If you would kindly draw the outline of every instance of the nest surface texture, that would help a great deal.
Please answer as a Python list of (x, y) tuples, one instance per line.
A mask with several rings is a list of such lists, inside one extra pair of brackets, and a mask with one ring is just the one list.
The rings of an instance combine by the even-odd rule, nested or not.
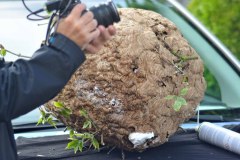
[[(180, 124), (195, 115), (196, 108), (200, 102), (204, 95), (205, 87), (205, 82), (203, 76), (204, 67), (201, 59), (194, 50), (183, 37), (180, 32), (172, 22), (155, 12), (139, 9), (124, 8), (119, 10), (121, 18), (121, 22), (116, 24), (117, 34), (112, 40), (105, 44), (102, 50), (96, 54), (86, 54), (87, 59), (74, 74), (71, 79), (62, 91), (52, 100), (63, 102), (66, 107), (73, 111), (69, 118), (63, 117), (53, 105), (51, 101), (45, 105), (50, 110), (66, 125), (71, 127), (79, 132), (85, 132), (82, 128), (84, 121), (78, 110), (84, 109), (86, 110), (95, 127), (89, 130), (93, 132), (97, 131), (98, 136), (103, 138), (105, 144), (116, 146), (123, 149), (133, 151), (141, 151), (147, 148), (158, 146), (166, 142), (170, 136), (176, 132)], [(186, 100), (187, 104), (182, 105), (178, 112), (173, 107), (176, 102), (177, 97), (181, 97)], [(185, 89), (185, 93), (180, 93)], [(169, 96), (173, 98), (165, 98)]]

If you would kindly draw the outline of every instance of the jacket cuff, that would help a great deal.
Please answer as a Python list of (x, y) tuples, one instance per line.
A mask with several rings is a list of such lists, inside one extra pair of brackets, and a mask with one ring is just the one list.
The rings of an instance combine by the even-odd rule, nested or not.
[(70, 55), (71, 59), (71, 60), (76, 61), (76, 60), (80, 60), (80, 64), (84, 62), (86, 58), (84, 53), (78, 45), (71, 40), (65, 36), (59, 33), (55, 33), (50, 37), (49, 42), (49, 46), (61, 51)]

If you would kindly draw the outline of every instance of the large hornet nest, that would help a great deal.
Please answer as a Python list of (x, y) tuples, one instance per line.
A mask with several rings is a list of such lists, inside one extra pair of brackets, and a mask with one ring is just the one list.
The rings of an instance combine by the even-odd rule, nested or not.
[[(95, 126), (90, 131), (94, 132), (97, 130), (99, 137), (103, 137), (104, 144), (113, 145), (126, 150), (135, 151), (141, 151), (147, 148), (158, 146), (168, 141), (168, 138), (175, 133), (181, 123), (195, 115), (196, 108), (203, 97), (205, 88), (205, 82), (203, 76), (204, 67), (202, 61), (193, 49), (183, 37), (174, 24), (157, 13), (150, 11), (138, 9), (119, 9), (121, 18), (121, 22), (116, 24), (117, 34), (112, 40), (108, 42), (100, 52), (96, 54), (86, 54), (87, 59), (82, 66), (78, 69), (69, 82), (58, 96), (52, 100), (63, 102), (66, 107), (73, 111), (69, 118), (62, 116), (50, 101), (46, 106), (50, 110), (66, 125), (71, 127), (79, 132), (83, 132), (83, 119), (80, 115), (79, 110), (85, 109)], [(187, 102), (180, 105), (176, 105), (178, 98)]]

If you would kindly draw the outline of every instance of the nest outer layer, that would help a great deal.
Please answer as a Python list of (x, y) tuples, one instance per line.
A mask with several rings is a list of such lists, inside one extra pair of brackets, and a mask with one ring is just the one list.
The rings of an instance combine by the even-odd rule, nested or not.
[[(84, 132), (83, 126), (84, 120), (78, 110), (85, 109), (96, 127), (88, 131), (97, 132), (99, 137), (103, 137), (104, 144), (116, 146), (131, 151), (141, 151), (147, 148), (158, 146), (168, 141), (168, 138), (175, 133), (181, 123), (195, 115), (196, 108), (200, 102), (204, 95), (205, 83), (203, 76), (204, 67), (202, 61), (195, 51), (183, 37), (178, 29), (172, 22), (155, 12), (139, 9), (123, 8), (119, 10), (121, 18), (121, 22), (116, 24), (117, 34), (103, 48), (98, 54), (86, 54), (87, 59), (74, 74), (71, 79), (62, 91), (55, 98), (46, 104), (46, 107), (54, 113), (59, 120), (79, 132)], [(174, 95), (179, 96), (182, 88), (188, 88), (187, 93), (182, 96), (188, 104), (182, 106), (179, 111), (175, 111), (173, 107), (175, 100), (165, 98), (169, 95)], [(53, 100), (62, 102), (68, 108), (72, 110), (70, 117), (66, 118), (60, 114), (58, 109), (51, 104)], [(138, 134), (153, 135), (149, 137), (129, 137)]]

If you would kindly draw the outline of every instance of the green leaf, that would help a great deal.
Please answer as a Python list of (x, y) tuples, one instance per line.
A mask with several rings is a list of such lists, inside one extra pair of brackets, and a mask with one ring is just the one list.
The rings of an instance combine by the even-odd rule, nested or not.
[(47, 123), (51, 124), (50, 125), (57, 129), (56, 123), (53, 121)]
[(84, 134), (80, 133), (75, 133), (77, 134), (73, 134), (76, 136), (82, 138), (84, 137)]
[(188, 90), (187, 86), (186, 88), (183, 88), (180, 92), (180, 96), (183, 96), (187, 94)]
[(56, 125), (56, 123), (54, 122), (52, 117), (48, 117), (47, 119), (47, 123), (48, 123), (52, 126), (56, 128), (57, 128)]
[(42, 116), (41, 115), (36, 125), (37, 126), (40, 124), (42, 124), (43, 120)]
[(94, 137), (93, 134), (92, 134), (85, 132), (83, 136), (83, 139), (92, 139)]
[(78, 141), (80, 140), (77, 139), (75, 139), (73, 140), (67, 144), (66, 150), (67, 149), (72, 149), (78, 146)]
[(65, 107), (64, 110), (66, 110), (66, 113), (67, 111), (70, 115), (72, 112), (72, 110), (68, 108)]
[(83, 127), (81, 128), (85, 129), (88, 128), (92, 128), (92, 122), (90, 120), (86, 120), (88, 121), (85, 121)]
[(175, 101), (173, 107), (175, 111), (179, 111), (182, 106), (182, 105), (179, 101)]
[(176, 96), (174, 95), (169, 95), (164, 98), (168, 100), (175, 99)]
[(71, 138), (73, 138), (74, 134), (74, 130), (70, 129), (69, 136)]
[(78, 150), (79, 146), (78, 145), (74, 147), (74, 153), (76, 154)]
[(63, 108), (60, 110), (60, 114), (64, 116), (65, 118), (69, 118), (71, 113), (73, 112), (69, 109), (67, 108)]
[(45, 124), (46, 120), (44, 117), (42, 120), (42, 124)]
[(42, 116), (42, 117), (46, 117), (46, 113), (43, 109), (39, 109)]
[(88, 115), (86, 110), (83, 109), (79, 111), (81, 116), (86, 117), (84, 118), (88, 118)]
[(92, 145), (93, 145), (95, 149), (99, 150), (99, 143), (96, 138), (93, 137), (92, 140)]
[(178, 97), (176, 101), (177, 101), (182, 105), (187, 105), (187, 104), (186, 100), (182, 97)]
[(0, 51), (0, 55), (2, 55), (4, 57), (6, 54), (6, 49), (2, 48)]
[(78, 146), (79, 151), (82, 152), (84, 146), (83, 141), (79, 141)]
[(181, 97), (177, 97), (176, 101), (174, 103), (173, 107), (175, 111), (179, 111), (180, 109), (183, 105), (187, 105), (187, 103), (185, 99)]
[(77, 139), (74, 137), (72, 138), (67, 138), (72, 141)]
[(64, 106), (63, 103), (54, 101), (53, 104), (54, 106), (61, 109), (65, 107)]
[(54, 119), (52, 117), (48, 117), (47, 120), (47, 122), (52, 121)]

